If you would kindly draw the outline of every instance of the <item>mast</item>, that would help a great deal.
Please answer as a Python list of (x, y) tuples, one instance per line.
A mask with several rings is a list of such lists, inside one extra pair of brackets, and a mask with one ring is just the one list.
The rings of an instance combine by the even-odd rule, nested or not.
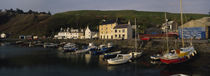
[(166, 11), (165, 14), (165, 19), (166, 27), (167, 27), (165, 31), (166, 31), (166, 35), (167, 47), (167, 52), (169, 52), (169, 48), (168, 39), (169, 41), (168, 36), (168, 22), (167, 24), (168, 20), (166, 15)]
[(136, 26), (137, 28), (136, 21), (136, 17), (135, 20), (135, 49), (137, 52), (137, 44), (136, 33), (136, 28), (137, 30)]
[(183, 22), (183, 13), (182, 4), (182, 0), (180, 0), (180, 8), (181, 20), (181, 24), (182, 32), (181, 30), (182, 34), (182, 46), (184, 49), (185, 43), (184, 45), (183, 32), (183, 27), (184, 29)]

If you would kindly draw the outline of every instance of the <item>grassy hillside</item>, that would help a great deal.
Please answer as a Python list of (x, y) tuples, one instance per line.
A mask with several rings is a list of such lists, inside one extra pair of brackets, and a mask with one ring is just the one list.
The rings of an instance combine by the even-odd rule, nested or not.
[[(83, 10), (81, 11), (70, 11), (56, 14), (51, 16), (46, 14), (17, 14), (10, 16), (11, 15), (6, 15), (9, 18), (4, 20), (1, 18), (6, 14), (2, 15), (0, 14), (0, 20), (3, 20), (3, 21), (0, 21), (0, 32), (5, 32), (16, 35), (21, 35), (19, 34), (28, 35), (30, 34), (35, 35), (45, 35), (49, 36), (53, 34), (55, 34), (59, 31), (60, 27), (65, 27), (80, 28), (84, 28), (88, 25), (89, 25), (91, 29), (97, 30), (98, 25), (101, 24), (103, 19), (108, 20), (117, 20), (115, 19), (119, 17), (120, 23), (127, 23), (128, 20), (131, 20), (131, 23), (134, 24), (134, 18), (137, 18), (137, 25), (141, 25), (141, 29), (145, 29), (151, 27), (156, 27), (156, 25), (161, 25), (164, 21), (164, 12), (148, 12), (129, 10), (113, 11), (109, 11), (89, 10)], [(184, 18), (185, 22), (191, 20), (201, 18), (209, 15), (199, 14), (184, 14)], [(168, 19), (170, 20), (174, 20), (180, 23), (180, 16), (179, 14), (171, 13), (167, 13)]]

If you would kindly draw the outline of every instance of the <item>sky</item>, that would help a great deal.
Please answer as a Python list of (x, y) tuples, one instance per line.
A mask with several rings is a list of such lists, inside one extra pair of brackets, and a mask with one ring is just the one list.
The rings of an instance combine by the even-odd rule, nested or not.
[[(79, 10), (129, 10), (148, 11), (162, 11), (166, 12), (179, 13), (180, 9), (179, 8), (179, 1), (181, 0), (0, 0), (0, 9), (8, 9), (12, 8), (14, 9), (19, 8), (25, 11), (27, 11), (30, 9), (36, 11), (43, 11), (47, 12), (49, 11), (52, 13), (56, 13), (68, 11)], [(183, 0), (183, 11), (186, 13), (198, 13), (207, 14), (210, 10), (210, 0)]]

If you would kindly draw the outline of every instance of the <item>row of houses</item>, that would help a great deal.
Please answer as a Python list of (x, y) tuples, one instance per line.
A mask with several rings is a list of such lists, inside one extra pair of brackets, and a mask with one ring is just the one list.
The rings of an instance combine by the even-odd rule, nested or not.
[(72, 29), (68, 28), (64, 29), (62, 28), (61, 27), (60, 32), (58, 32), (58, 34), (53, 37), (56, 39), (89, 39), (98, 38), (98, 32), (91, 31), (87, 25), (87, 27), (84, 31), (84, 29), (76, 29), (70, 28)]
[(129, 24), (118, 24), (117, 21), (110, 20), (112, 21), (107, 21), (103, 22), (100, 26), (99, 24), (99, 29), (98, 31), (100, 32), (94, 31), (93, 31), (87, 26), (85, 30), (83, 29), (79, 29), (67, 28), (65, 29), (61, 28), (57, 35), (54, 36), (55, 39), (132, 39), (133, 34), (132, 33), (132, 28), (129, 20), (128, 23)]

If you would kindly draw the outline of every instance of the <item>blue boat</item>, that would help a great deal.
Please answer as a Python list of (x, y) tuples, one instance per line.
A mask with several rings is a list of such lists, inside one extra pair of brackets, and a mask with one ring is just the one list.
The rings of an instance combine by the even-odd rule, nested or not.
[(120, 51), (114, 51), (116, 52), (105, 53), (104, 55), (104, 59), (108, 59), (113, 58), (117, 56), (117, 54), (120, 54), (122, 52)]

